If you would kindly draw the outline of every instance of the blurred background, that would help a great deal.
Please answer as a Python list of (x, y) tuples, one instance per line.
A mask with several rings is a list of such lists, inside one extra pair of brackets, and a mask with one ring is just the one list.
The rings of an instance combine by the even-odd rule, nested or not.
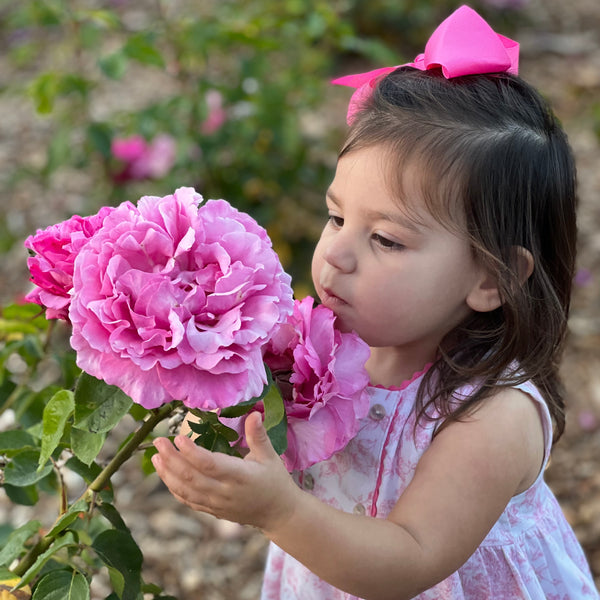
[[(311, 252), (324, 221), (323, 200), (345, 132), (345, 110), (352, 90), (329, 85), (331, 77), (412, 61), (438, 23), (461, 3), (448, 0), (49, 0), (0, 0), (0, 305), (18, 302), (29, 289), (24, 239), (36, 231), (74, 215), (94, 214), (99, 208), (148, 195), (166, 195), (181, 186), (193, 186), (207, 198), (224, 198), (240, 209), (251, 213), (268, 231), (300, 298), (311, 293), (309, 270)], [(580, 195), (580, 244), (568, 348), (562, 368), (569, 395), (567, 432), (555, 450), (547, 476), (588, 555), (596, 580), (600, 584), (600, 159), (600, 3), (594, 0), (480, 0), (469, 3), (498, 31), (521, 42), (521, 74), (550, 99), (568, 134), (578, 160)], [(145, 476), (134, 461), (115, 478), (116, 500), (145, 556), (144, 574), (180, 600), (257, 599), (266, 545), (261, 535), (250, 529), (198, 515), (174, 502), (154, 475)], [(20, 524), (44, 509), (44, 501), (33, 507), (11, 503), (0, 494), (0, 522)], [(55, 511), (54, 500), (48, 497), (48, 510)], [(99, 585), (95, 598), (107, 596)]]

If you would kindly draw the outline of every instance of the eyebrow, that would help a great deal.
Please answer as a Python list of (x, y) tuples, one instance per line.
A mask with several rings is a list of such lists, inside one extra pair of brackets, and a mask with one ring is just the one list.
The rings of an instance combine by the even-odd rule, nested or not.
[[(363, 211), (367, 218), (375, 220), (385, 220), (410, 230), (418, 234), (423, 233), (422, 228), (424, 226), (415, 220), (403, 215), (400, 211), (391, 213), (387, 212), (373, 210), (365, 207)], [(330, 187), (326, 193), (326, 197), (330, 199), (336, 206), (342, 208), (342, 203)]]

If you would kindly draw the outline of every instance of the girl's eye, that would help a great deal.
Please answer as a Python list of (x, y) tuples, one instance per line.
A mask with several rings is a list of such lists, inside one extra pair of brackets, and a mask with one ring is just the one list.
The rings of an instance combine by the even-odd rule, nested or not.
[(405, 247), (401, 244), (387, 238), (379, 234), (373, 234), (372, 238), (377, 244), (383, 248), (391, 250), (399, 250)]
[(341, 217), (334, 215), (329, 215), (329, 221), (333, 226), (337, 228), (341, 228), (342, 227), (344, 223), (344, 219)]

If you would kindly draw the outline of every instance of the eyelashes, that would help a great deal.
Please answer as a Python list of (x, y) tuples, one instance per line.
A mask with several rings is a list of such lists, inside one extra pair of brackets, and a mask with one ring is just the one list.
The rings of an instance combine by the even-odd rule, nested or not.
[[(371, 240), (379, 247), (386, 250), (393, 251), (404, 249), (404, 245), (382, 235), (374, 232), (371, 236)], [(344, 226), (344, 218), (336, 215), (329, 215), (327, 223), (335, 229), (338, 230)]]

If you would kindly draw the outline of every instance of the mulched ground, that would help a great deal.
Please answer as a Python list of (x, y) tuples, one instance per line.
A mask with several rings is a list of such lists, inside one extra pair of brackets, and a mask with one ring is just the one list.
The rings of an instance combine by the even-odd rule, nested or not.
[[(569, 395), (568, 424), (566, 433), (555, 449), (546, 477), (586, 550), (598, 585), (600, 577), (600, 389), (600, 137), (600, 3), (596, 0), (531, 0), (524, 10), (529, 22), (514, 36), (522, 45), (521, 74), (550, 98), (568, 133), (578, 160), (581, 202), (579, 270), (573, 304), (570, 341), (563, 369)], [(162, 584), (167, 592), (182, 600), (254, 600), (258, 598), (266, 545), (262, 536), (254, 530), (193, 513), (173, 500), (156, 477), (144, 478), (134, 461), (115, 477), (117, 502), (144, 553), (146, 580)], [(56, 222), (65, 210), (82, 210), (76, 205), (78, 181), (71, 179), (69, 185), (74, 194), (61, 196), (58, 190), (42, 190), (22, 184), (16, 194), (3, 195), (0, 204), (13, 234), (24, 237), (39, 227)], [(0, 165), (7, 170), (23, 157), (34, 162), (39, 159), (40, 149), (36, 141), (47, 125), (31, 120), (30, 114), (15, 100), (0, 98), (3, 118), (0, 122)], [(22, 289), (26, 274), (21, 248), (18, 244), (0, 263), (0, 300), (7, 301)], [(17, 524), (31, 517), (27, 509), (11, 506), (0, 495), (0, 521), (10, 520)], [(104, 598), (108, 592), (101, 582), (95, 585), (93, 600)], [(38, 505), (35, 511), (55, 512), (54, 499), (49, 499), (44, 505)], [(16, 76), (0, 56), (0, 73)], [(0, 187), (6, 180), (6, 172), (0, 174)]]

